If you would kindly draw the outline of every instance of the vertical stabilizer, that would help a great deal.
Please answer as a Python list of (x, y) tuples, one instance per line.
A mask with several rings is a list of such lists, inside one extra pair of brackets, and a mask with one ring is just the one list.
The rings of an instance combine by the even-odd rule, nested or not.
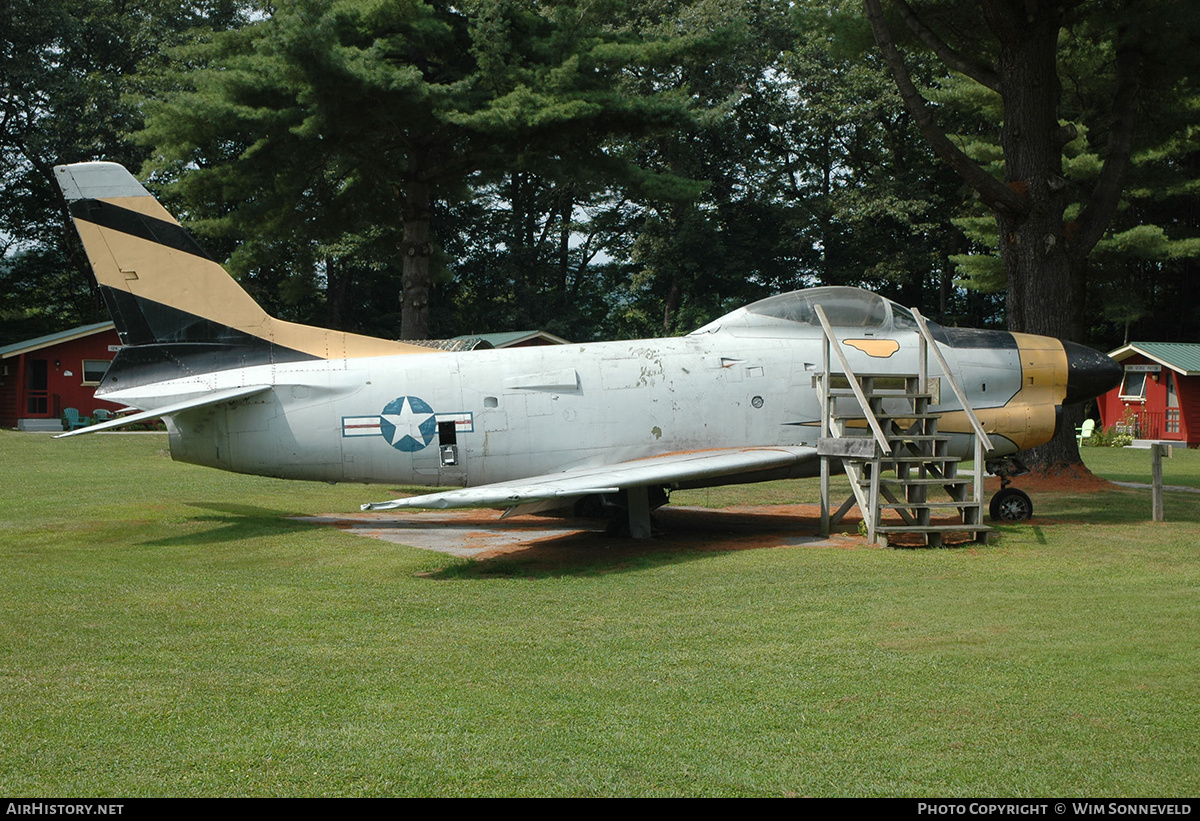
[(195, 241), (144, 187), (122, 166), (104, 161), (58, 166), (55, 171), (101, 291), (125, 346), (186, 346), (191, 356), (203, 352), (204, 363), (193, 363), (205, 370), (271, 361), (344, 358), (426, 352), (425, 348), (272, 319)]

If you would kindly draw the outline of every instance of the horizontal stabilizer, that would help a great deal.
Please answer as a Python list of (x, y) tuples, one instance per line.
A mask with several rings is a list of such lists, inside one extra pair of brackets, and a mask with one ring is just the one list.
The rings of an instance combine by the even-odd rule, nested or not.
[(81, 428), (55, 436), (54, 438), (63, 438), (118, 428), (132, 424), (175, 414), (183, 411), (215, 404), (257, 394), (270, 390), (271, 386), (259, 385), (209, 392), (161, 407), (132, 414), (105, 422)]
[(816, 449), (804, 446), (775, 446), (720, 449), (672, 453), (624, 462), (569, 470), (559, 473), (362, 505), (362, 510), (371, 511), (404, 508), (507, 508), (539, 501), (618, 492), (622, 488), (645, 486), (668, 486), (682, 482), (784, 468), (817, 459)]

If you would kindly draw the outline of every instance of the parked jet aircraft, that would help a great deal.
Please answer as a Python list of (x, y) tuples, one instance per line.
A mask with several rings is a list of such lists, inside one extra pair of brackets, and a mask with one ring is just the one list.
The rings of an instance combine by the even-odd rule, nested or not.
[[(822, 305), (852, 366), (860, 373), (916, 373), (917, 335), (912, 312), (871, 292), (831, 286), (787, 293), (745, 306), (683, 337), (517, 349), (452, 352), (290, 323), (269, 317), (122, 166), (97, 162), (56, 167), (58, 179), (123, 344), (95, 395), (141, 409), (128, 417), (63, 434), (75, 436), (159, 416), (167, 422), (172, 458), (226, 470), (294, 479), (461, 487), (372, 505), (368, 509), (488, 507), (524, 512), (572, 505), (582, 499), (622, 500), (635, 535), (647, 535), (650, 506), (665, 499), (664, 490), (816, 475), (820, 410), (812, 376), (820, 368), (822, 337), (813, 306)], [(1108, 357), (1078, 345), (1027, 334), (933, 327), (939, 346), (1002, 457), (1050, 439), (1060, 405), (1095, 397), (1117, 383), (1122, 372)], [(952, 446), (967, 455), (968, 428), (952, 395), (938, 400)]]

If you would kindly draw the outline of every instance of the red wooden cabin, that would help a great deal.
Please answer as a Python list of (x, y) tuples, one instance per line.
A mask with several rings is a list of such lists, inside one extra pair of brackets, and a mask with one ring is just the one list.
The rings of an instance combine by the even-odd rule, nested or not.
[(114, 411), (123, 406), (94, 398), (94, 392), (121, 344), (111, 321), (81, 327), (0, 347), (0, 427), (15, 427), (25, 430), (59, 430), (65, 408), (75, 408), (82, 417), (92, 417), (96, 409)]
[(1121, 385), (1098, 399), (1102, 425), (1106, 428), (1113, 427), (1132, 434), (1134, 438), (1186, 444), (1192, 447), (1200, 446), (1200, 343), (1134, 342), (1112, 352), (1108, 355), (1124, 367), (1124, 376)]

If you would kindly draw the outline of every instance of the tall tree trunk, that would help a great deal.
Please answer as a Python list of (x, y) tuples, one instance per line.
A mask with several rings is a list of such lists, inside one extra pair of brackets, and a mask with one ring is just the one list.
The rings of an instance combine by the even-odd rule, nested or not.
[[(1066, 196), (1062, 168), (1062, 148), (1076, 133), (1057, 119), (1061, 90), (1057, 68), (1058, 40), (1065, 10), (1057, 0), (978, 0), (985, 21), (998, 46), (996, 65), (989, 65), (975, 55), (957, 51), (927, 26), (906, 0), (893, 0), (893, 7), (911, 31), (949, 67), (1000, 94), (1004, 108), (1001, 144), (1005, 160), (1005, 180), (1000, 182), (960, 149), (937, 123), (928, 104), (913, 82), (884, 16), (880, 0), (862, 0), (875, 39), (909, 111), (934, 152), (953, 167), (995, 213), (999, 234), (999, 249), (1008, 281), (1008, 322), (1011, 330), (1079, 341), (1085, 332), (1086, 259), (1115, 213), (1132, 148), (1140, 60), (1135, 39), (1121, 36), (1114, 39), (1116, 69), (1112, 127), (1103, 167), (1090, 200), (1073, 224), (1064, 226)], [(1053, 440), (1030, 453), (1030, 465), (1049, 470), (1081, 464), (1073, 428), (1082, 417), (1082, 407), (1066, 407)]]
[(328, 327), (341, 330), (358, 330), (347, 327), (350, 316), (349, 306), (350, 276), (346, 271), (343, 263), (337, 257), (330, 257), (325, 260), (326, 286), (326, 321)]
[(1070, 253), (1062, 231), (1065, 200), (1058, 107), (1061, 91), (1057, 71), (1058, 12), (1045, 4), (1031, 19), (1007, 2), (992, 0), (984, 5), (988, 21), (1001, 42), (997, 70), (1005, 113), (1000, 138), (1005, 160), (1005, 183), (1026, 201), (1028, 208), (1019, 214), (1004, 210), (996, 211), (1000, 254), (1006, 269), (1008, 285), (1008, 325), (1013, 330), (1071, 339), (1081, 338), (1083, 306), (1074, 299)]
[[(1062, 132), (1058, 115), (1061, 90), (1057, 69), (1057, 49), (1061, 19), (1056, 5), (1044, 3), (1031, 15), (1002, 0), (990, 0), (983, 4), (987, 20), (1001, 43), (996, 67), (1005, 111), (1000, 138), (1005, 160), (1005, 183), (1027, 201), (1029, 210), (1018, 214), (1004, 209), (995, 211), (999, 235), (999, 250), (1007, 275), (1007, 317), (1010, 330), (1070, 340), (1082, 340), (1085, 330), (1082, 279), (1085, 265), (1074, 259), (1063, 227), (1066, 201), (1062, 164)], [(1061, 407), (1055, 434), (1051, 440), (1023, 455), (1029, 467), (1043, 472), (1081, 463), (1074, 427), (1082, 423), (1083, 407)]]
[(429, 267), (432, 248), (430, 241), (430, 185), (418, 179), (414, 173), (406, 184), (403, 218), (401, 320), (401, 338), (416, 340), (428, 338), (428, 320), (430, 277)]

